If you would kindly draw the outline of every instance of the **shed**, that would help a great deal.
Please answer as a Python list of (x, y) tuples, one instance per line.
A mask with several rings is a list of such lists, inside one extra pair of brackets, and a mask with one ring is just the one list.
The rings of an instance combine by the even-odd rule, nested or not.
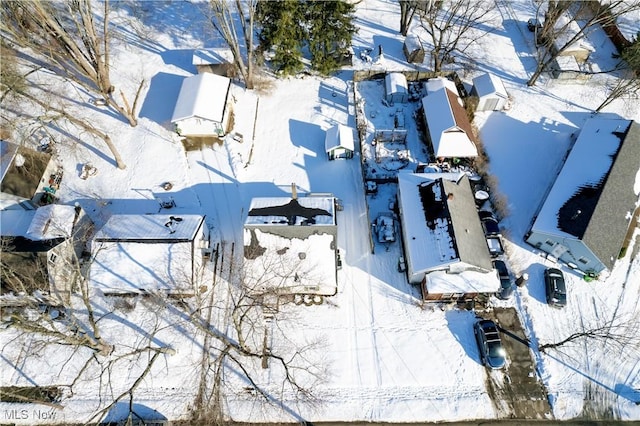
[(477, 77), (472, 80), (473, 86), (473, 94), (478, 97), (477, 111), (483, 111), (500, 110), (504, 109), (508, 101), (508, 95), (501, 79), (495, 75), (490, 73), (486, 73)]
[(414, 34), (409, 34), (405, 39), (403, 45), (403, 51), (406, 58), (407, 62), (412, 63), (423, 63), (425, 56), (425, 52), (421, 41), (418, 35)]
[(337, 291), (338, 252), (337, 248), (337, 226), (335, 212), (336, 200), (331, 194), (308, 195), (301, 197), (296, 196), (295, 187), (292, 197), (260, 197), (252, 199), (247, 218), (244, 225), (244, 269), (246, 276), (245, 282), (258, 293), (273, 293), (281, 295), (305, 295), (328, 296), (335, 295)]
[(634, 225), (634, 211), (638, 208), (640, 189), (638, 182), (640, 171), (640, 124), (624, 119), (596, 118), (588, 119), (584, 125), (562, 168), (541, 207), (530, 230), (524, 238), (528, 243), (552, 257), (586, 273), (598, 273), (606, 269), (611, 270), (618, 258), (629, 227)]
[(591, 53), (595, 51), (595, 48), (587, 38), (585, 34), (579, 34), (582, 30), (576, 21), (568, 17), (566, 13), (559, 17), (555, 25), (557, 35), (553, 41), (553, 49), (559, 52), (558, 56), (573, 56), (578, 63), (585, 63), (588, 59)]
[[(35, 208), (42, 194), (42, 189), (48, 181), (56, 166), (55, 162), (51, 161), (51, 155), (47, 153), (26, 146), (18, 145), (8, 141), (0, 140), (0, 208)], [(24, 207), (20, 207), (21, 202)]]
[(223, 136), (226, 132), (229, 117), (227, 105), (231, 79), (211, 73), (204, 73), (185, 78), (181, 87), (171, 121), (174, 125), (176, 133), (183, 136)]
[(153, 292), (160, 292), (168, 294), (192, 295), (199, 291), (201, 285), (198, 281), (198, 271), (211, 252), (209, 246), (209, 233), (202, 215), (190, 214), (173, 214), (116, 214), (111, 216), (105, 224), (96, 234), (91, 243), (91, 251), (93, 258), (90, 268), (89, 282), (92, 287), (108, 294), (119, 294)]
[(330, 128), (326, 131), (325, 142), (325, 150), (329, 160), (342, 159), (340, 158), (348, 159), (352, 158), (354, 154), (354, 141), (352, 128), (339, 124)]
[(440, 158), (463, 158), (476, 157), (478, 153), (475, 143), (476, 139), (461, 98), (446, 87), (433, 92), (422, 99), (423, 116), (435, 157)]
[(388, 103), (406, 103), (409, 98), (408, 85), (406, 77), (403, 73), (399, 72), (385, 74), (385, 98)]
[(222, 47), (218, 48), (198, 49), (193, 51), (192, 62), (199, 73), (205, 73), (207, 72), (231, 78), (236, 76), (233, 53), (229, 47)]
[[(468, 178), (464, 173), (421, 173), (399, 172), (398, 177), (398, 204), (409, 283), (423, 285), (428, 274), (438, 271), (443, 271), (449, 274), (457, 274), (467, 271), (487, 273), (492, 271), (492, 263)], [(486, 292), (495, 292), (498, 288), (497, 282), (495, 287), (488, 288)]]

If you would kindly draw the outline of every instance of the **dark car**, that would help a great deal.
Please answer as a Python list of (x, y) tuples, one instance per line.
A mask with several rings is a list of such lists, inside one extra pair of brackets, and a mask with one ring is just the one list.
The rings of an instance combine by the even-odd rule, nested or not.
[(556, 268), (547, 268), (544, 273), (544, 277), (547, 303), (551, 306), (561, 308), (566, 306), (566, 287), (563, 272)]
[(486, 236), (497, 236), (501, 235), (501, 234), (497, 219), (495, 217), (492, 212), (486, 211), (479, 211), (479, 215), (484, 232)]
[(496, 260), (492, 263), (497, 273), (501, 286), (500, 290), (496, 293), (496, 297), (500, 299), (505, 300), (509, 299), (513, 294), (514, 290), (513, 281), (510, 274), (505, 262), (501, 260)]
[(474, 333), (479, 350), (482, 363), (486, 366), (493, 369), (500, 369), (504, 367), (506, 363), (506, 353), (503, 347), (497, 326), (492, 320), (480, 319), (474, 325)]

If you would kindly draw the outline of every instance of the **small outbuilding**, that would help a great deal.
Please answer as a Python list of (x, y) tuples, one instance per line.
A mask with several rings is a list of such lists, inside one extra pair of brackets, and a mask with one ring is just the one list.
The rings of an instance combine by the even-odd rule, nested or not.
[(231, 78), (236, 77), (233, 54), (230, 48), (226, 47), (222, 47), (220, 48), (198, 49), (193, 51), (192, 62), (199, 74), (207, 72)]
[(406, 36), (403, 46), (403, 51), (405, 55), (407, 62), (412, 63), (423, 63), (425, 56), (425, 52), (421, 41), (418, 35), (414, 34)]
[(599, 273), (604, 270), (611, 270), (619, 256), (628, 230), (636, 225), (640, 190), (640, 124), (624, 119), (592, 118), (585, 123), (564, 164), (525, 238), (528, 243), (550, 256), (586, 273)]
[(210, 73), (204, 73), (185, 78), (182, 84), (171, 121), (175, 128), (176, 133), (182, 136), (224, 136), (229, 118), (229, 109), (227, 105), (231, 80), (226, 77)]
[(404, 73), (396, 72), (386, 74), (385, 79), (385, 98), (388, 103), (404, 103), (408, 102), (409, 96), (407, 79)]
[(477, 77), (472, 80), (473, 86), (472, 93), (479, 98), (478, 99), (477, 111), (482, 111), (503, 110), (508, 102), (508, 95), (501, 79), (495, 75), (490, 73), (486, 73)]
[(353, 157), (355, 148), (353, 134), (352, 128), (339, 124), (330, 128), (326, 131), (325, 142), (325, 149), (329, 160), (342, 159), (349, 159)]

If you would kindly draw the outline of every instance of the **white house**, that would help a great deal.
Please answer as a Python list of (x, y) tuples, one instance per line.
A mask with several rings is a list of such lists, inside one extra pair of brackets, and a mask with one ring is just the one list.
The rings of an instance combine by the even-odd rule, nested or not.
[(634, 214), (640, 206), (640, 124), (624, 119), (596, 118), (588, 119), (584, 125), (563, 166), (539, 211), (532, 226), (525, 239), (530, 244), (549, 255), (566, 263), (571, 267), (587, 273), (598, 273), (606, 269), (611, 270), (620, 253), (626, 235), (630, 226), (635, 226)]
[(478, 97), (478, 104), (476, 110), (481, 111), (501, 110), (504, 109), (508, 101), (508, 95), (501, 79), (495, 75), (490, 73), (486, 73), (477, 77), (472, 80), (473, 88), (473, 94)]
[(208, 229), (205, 224), (204, 216), (191, 214), (182, 215), (175, 214), (118, 214), (111, 216), (105, 224), (96, 234), (91, 244), (92, 261), (89, 274), (90, 286), (107, 294), (116, 294), (158, 292), (169, 294), (192, 295), (196, 293), (202, 284), (198, 282), (200, 268), (210, 253)]
[[(54, 204), (50, 204), (34, 210), (0, 210), (0, 228), (3, 246), (1, 268), (11, 268), (11, 274), (3, 274), (3, 286), (14, 291), (31, 291), (35, 289), (49, 293), (62, 300), (67, 300), (74, 275), (78, 273), (78, 262), (84, 247), (83, 241), (91, 229), (91, 222), (81, 209), (73, 206)], [(34, 288), (27, 289), (20, 288), (25, 284)]]
[(329, 160), (339, 159), (343, 158), (348, 159), (352, 158), (354, 153), (354, 141), (352, 128), (339, 124), (327, 129), (325, 137), (325, 150)]
[(385, 74), (385, 98), (388, 103), (406, 103), (409, 98), (408, 85), (406, 77), (403, 73), (397, 72)]
[(423, 116), (435, 157), (440, 158), (450, 158), (459, 157), (463, 158), (476, 157), (478, 153), (475, 143), (476, 139), (471, 125), (460, 97), (447, 88), (442, 88), (431, 93), (422, 99)]
[(179, 135), (186, 136), (222, 136), (226, 133), (229, 116), (229, 110), (227, 106), (231, 80), (226, 77), (210, 73), (204, 73), (185, 78), (182, 84), (171, 121)]
[(300, 295), (331, 296), (337, 293), (337, 270), (339, 266), (339, 256), (337, 250), (337, 226), (335, 212), (335, 197), (328, 195), (310, 195), (298, 198), (294, 190), (292, 198), (282, 197), (261, 197), (252, 199), (247, 218), (244, 225), (244, 263), (245, 285), (250, 286), (256, 293), (271, 293), (279, 295)]
[[(471, 299), (480, 293), (492, 293), (498, 290), (499, 283), (493, 269), (490, 255), (477, 211), (468, 177), (463, 173), (421, 173), (399, 172), (398, 177), (398, 204), (409, 283), (421, 285), (425, 300)], [(442, 276), (451, 282), (449, 289), (457, 286), (455, 291), (443, 290)]]

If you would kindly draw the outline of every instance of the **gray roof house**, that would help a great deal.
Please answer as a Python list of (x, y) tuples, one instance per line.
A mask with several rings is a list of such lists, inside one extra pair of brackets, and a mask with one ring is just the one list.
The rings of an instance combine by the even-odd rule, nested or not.
[(640, 172), (640, 124), (624, 119), (591, 118), (585, 123), (578, 137), (525, 238), (527, 242), (553, 258), (563, 261), (570, 267), (586, 273), (599, 273), (604, 270), (611, 270), (620, 254), (623, 243), (635, 212), (640, 204), (638, 176)]
[(400, 212), (405, 256), (409, 283), (421, 284), (424, 300), (469, 300), (481, 293), (492, 293), (498, 290), (499, 284), (494, 273), (490, 255), (480, 222), (468, 177), (463, 173), (420, 173), (400, 172), (398, 176), (398, 205)]

